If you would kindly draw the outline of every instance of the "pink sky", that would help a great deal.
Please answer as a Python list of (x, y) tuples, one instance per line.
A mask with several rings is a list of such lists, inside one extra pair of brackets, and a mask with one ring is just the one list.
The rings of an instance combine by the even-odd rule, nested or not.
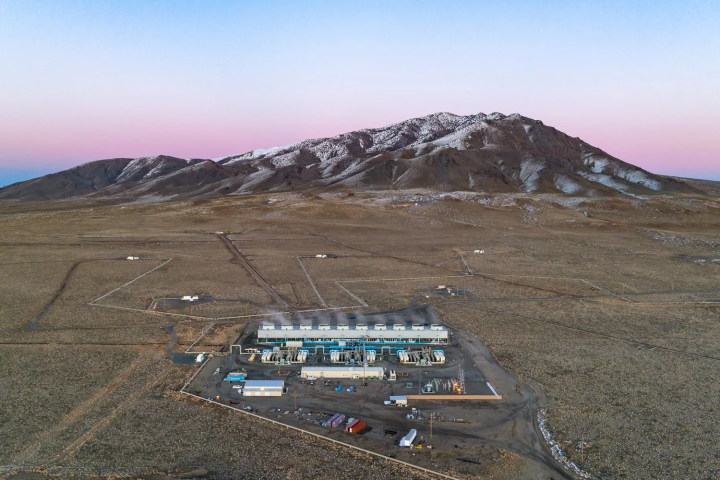
[(218, 1), (210, 7), (197, 2), (88, 2), (77, 0), (66, 4), (13, 2), (0, 5), (0, 174), (13, 171), (15, 179), (70, 167), (94, 159), (167, 154), (182, 157), (212, 158), (387, 124), (440, 111), (466, 115), (481, 112), (518, 113), (535, 118), (655, 173), (720, 179), (720, 91), (716, 84), (720, 74), (720, 9), (717, 2), (689, 2), (653, 7), (610, 1), (600, 5), (557, 2), (551, 7), (529, 2), (506, 5), (459, 1), (447, 5), (432, 1), (339, 3), (316, 0), (271, 6)]

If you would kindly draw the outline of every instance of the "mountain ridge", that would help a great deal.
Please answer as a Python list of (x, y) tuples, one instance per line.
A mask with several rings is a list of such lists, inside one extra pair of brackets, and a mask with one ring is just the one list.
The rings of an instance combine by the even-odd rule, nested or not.
[(618, 195), (644, 196), (665, 192), (700, 193), (696, 189), (674, 178), (653, 174), (610, 155), (600, 149), (536, 120), (518, 114), (506, 115), (499, 113), (460, 116), (445, 111), (376, 128), (363, 129), (326, 138), (309, 139), (284, 146), (256, 150), (214, 159), (186, 159), (163, 155), (151, 157), (106, 159), (89, 162), (63, 171), (0, 188), (0, 198), (29, 201), (66, 199), (79, 197), (131, 199), (148, 197), (173, 199), (270, 191), (335, 187), (361, 189), (397, 189), (426, 188), (444, 191), (518, 192), (597, 196)]

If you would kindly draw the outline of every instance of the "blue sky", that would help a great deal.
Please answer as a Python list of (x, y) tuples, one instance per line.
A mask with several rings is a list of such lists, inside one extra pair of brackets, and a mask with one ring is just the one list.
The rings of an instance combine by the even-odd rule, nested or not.
[(482, 112), (522, 113), (585, 140), (622, 159), (657, 173), (720, 179), (720, 90), (716, 85), (720, 73), (720, 2), (597, 1), (499, 2), (465, 1), (326, 2), (68, 1), (0, 1), (0, 185), (102, 158), (164, 154), (210, 158), (386, 124), (439, 111), (467, 114)]

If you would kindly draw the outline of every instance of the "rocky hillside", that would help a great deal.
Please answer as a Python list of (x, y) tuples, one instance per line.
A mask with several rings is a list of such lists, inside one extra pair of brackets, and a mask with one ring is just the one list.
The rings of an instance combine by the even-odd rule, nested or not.
[(599, 149), (535, 120), (516, 114), (506, 116), (498, 113), (461, 116), (445, 113), (438, 113), (379, 128), (361, 130), (328, 138), (307, 140), (287, 146), (252, 151), (215, 160), (199, 159), (182, 159), (166, 156), (147, 157), (135, 159), (123, 158), (94, 161), (65, 171), (18, 183), (0, 189), (0, 199), (45, 200), (79, 197), (102, 198), (174, 198), (336, 186), (358, 189), (395, 189), (426, 188), (445, 191), (523, 192), (560, 193), (571, 195), (647, 195), (668, 191), (698, 192), (694, 188), (677, 179), (653, 174), (611, 156)]

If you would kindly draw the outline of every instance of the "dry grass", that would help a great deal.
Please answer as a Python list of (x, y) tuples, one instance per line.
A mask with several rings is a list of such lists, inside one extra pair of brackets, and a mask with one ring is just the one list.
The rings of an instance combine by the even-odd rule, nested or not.
[[(627, 199), (568, 199), (560, 201), (532, 196), (489, 196), (480, 202), (415, 197), (416, 193), (392, 192), (385, 194), (359, 193), (352, 197), (270, 194), (171, 203), (104, 206), (87, 203), (0, 207), (0, 234), (5, 263), (0, 269), (0, 329), (19, 329), (50, 299), (72, 263), (81, 261), (62, 296), (39, 321), (40, 332), (0, 332), (0, 462), (6, 465), (56, 463), (48, 470), (59, 475), (141, 475), (191, 464), (206, 464), (214, 478), (412, 477), (415, 473), (248, 419), (181, 399), (172, 394), (194, 368), (173, 366), (164, 358), (170, 335), (161, 325), (185, 322), (184, 318), (87, 306), (87, 302), (116, 288), (170, 257), (174, 261), (99, 302), (142, 309), (159, 297), (205, 292), (230, 302), (172, 309), (177, 313), (216, 317), (248, 313), (262, 312), (269, 300), (213, 232), (229, 229), (243, 233), (230, 236), (252, 264), (296, 309), (317, 308), (320, 304), (295, 256), (333, 253), (349, 258), (303, 260), (325, 301), (332, 306), (352, 306), (356, 302), (335, 285), (336, 280), (370, 304), (366, 312), (406, 307), (413, 299), (441, 283), (469, 288), (476, 298), (499, 301), (443, 305), (437, 308), (449, 323), (479, 335), (503, 365), (542, 385), (548, 398), (548, 425), (569, 456), (579, 462), (576, 444), (583, 436), (588, 443), (583, 467), (596, 476), (615, 478), (712, 478), (720, 476), (718, 361), (670, 352), (644, 344), (718, 357), (718, 308), (670, 306), (661, 303), (718, 300), (717, 293), (677, 293), (681, 290), (718, 290), (719, 263), (694, 261), (693, 256), (719, 257), (720, 219), (706, 199), (660, 198), (644, 202)], [(532, 460), (507, 455), (485, 469), (487, 478), (533, 478)], [(216, 324), (199, 345), (228, 344), (238, 335), (243, 324)], [(642, 306), (616, 300), (549, 300), (560, 295), (607, 295), (603, 289), (624, 294), (657, 293), (629, 298)], [(195, 340), (207, 323), (176, 325), (180, 352)], [(495, 278), (447, 278), (465, 270), (455, 251), (489, 249), (494, 253), (464, 256), (472, 271)], [(130, 255), (156, 259), (148, 262), (111, 261)], [(442, 277), (437, 279), (387, 281), (406, 277)], [(414, 205), (404, 209), (387, 206), (405, 201)], [(506, 301), (512, 299), (546, 298), (542, 301)]]
[[(583, 436), (590, 445), (585, 451), (585, 462), (580, 466), (594, 474), (622, 478), (707, 478), (719, 473), (720, 463), (711, 456), (697, 456), (696, 452), (718, 452), (720, 431), (713, 419), (720, 413), (720, 361), (636, 347), (633, 343), (605, 338), (489, 311), (480, 306), (457, 305), (440, 307), (444, 320), (457, 327), (477, 334), (505, 367), (541, 384), (550, 401), (547, 410), (548, 424), (555, 438), (563, 443), (562, 448), (579, 464), (580, 455), (576, 447)], [(618, 311), (599, 310), (604, 313), (588, 320), (601, 332), (645, 337), (647, 328), (654, 323), (648, 318), (623, 318)], [(542, 318), (562, 322), (575, 317), (567, 305), (560, 308), (555, 305), (546, 309)], [(667, 330), (693, 335), (696, 328), (676, 316), (674, 322), (664, 322)], [(706, 328), (717, 328), (717, 313), (694, 320), (706, 324)], [(685, 312), (690, 319), (699, 312), (686, 308)]]

